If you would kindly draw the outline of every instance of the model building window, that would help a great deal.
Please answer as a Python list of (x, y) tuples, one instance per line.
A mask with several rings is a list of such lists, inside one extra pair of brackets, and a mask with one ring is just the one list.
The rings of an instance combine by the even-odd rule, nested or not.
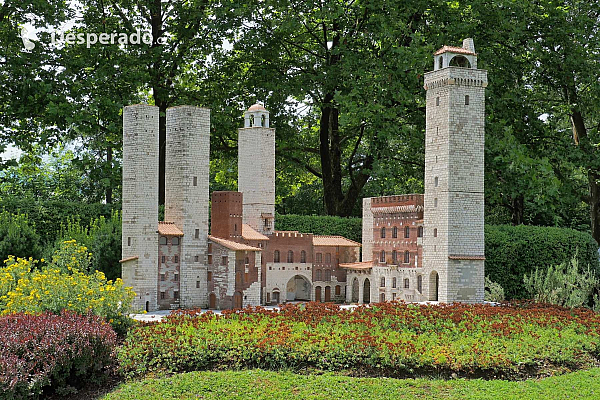
[(404, 253), (404, 263), (409, 263), (410, 261), (410, 254), (408, 250), (407, 249)]
[(440, 97), (437, 97), (436, 100), (436, 106), (439, 106), (440, 104)]
[(410, 227), (408, 226), (406, 226), (404, 230), (404, 236), (405, 238), (409, 238), (410, 236)]
[(199, 257), (197, 254), (195, 257), (194, 255), (194, 260), (195, 262), (199, 262)]
[(330, 264), (331, 262), (331, 253), (326, 253), (325, 256), (325, 262), (326, 264)]
[(197, 186), (197, 177), (194, 176), (193, 179), (193, 186)]
[(172, 237), (172, 245), (179, 245), (179, 239), (178, 237), (174, 237), (173, 239)]
[(433, 236), (436, 237), (437, 237), (437, 228), (434, 228)]
[(317, 269), (316, 272), (316, 280), (318, 281), (322, 280), (322, 273), (321, 269)]
[(383, 227), (381, 228), (381, 232), (380, 236), (381, 238), (385, 238), (386, 236), (386, 234), (385, 227)]
[(128, 246), (131, 246), (131, 237), (128, 237), (127, 242), (128, 242)]
[(470, 101), (469, 95), (465, 95), (465, 105), (469, 105)]
[(325, 281), (331, 281), (331, 270), (326, 269), (324, 272), (325, 277)]
[(398, 236), (398, 229), (397, 227), (393, 227), (392, 236), (392, 238), (397, 238)]
[(228, 264), (228, 256), (222, 256), (222, 261), (221, 265), (223, 266), (227, 266)]
[(199, 229), (195, 229), (195, 238), (198, 239), (199, 237), (199, 233), (200, 233)]
[(396, 288), (397, 286), (397, 278), (395, 277), (393, 277), (392, 282), (392, 288)]
[(200, 281), (196, 281), (196, 288), (200, 288)]
[(300, 262), (302, 263), (306, 263), (306, 253), (303, 249), (301, 252), (301, 257)]
[(212, 281), (212, 271), (208, 271), (207, 274), (207, 281)]
[(439, 181), (438, 177), (435, 177), (434, 180), (434, 186), (437, 187), (438, 187)]
[(160, 297), (161, 299), (165, 299), (165, 292), (163, 291), (160, 292)]
[(160, 276), (160, 280), (163, 281), (167, 280), (166, 279), (166, 275), (165, 274), (161, 274)]
[(245, 264), (248, 265), (249, 265), (249, 257), (245, 257)]
[(287, 262), (289, 263), (293, 263), (294, 261), (294, 254), (292, 250), (289, 250), (287, 256)]
[(161, 236), (160, 239), (159, 244), (162, 245), (166, 245), (167, 243), (167, 238), (163, 236)]
[(322, 263), (322, 253), (316, 253), (316, 263)]
[(274, 261), (275, 263), (279, 263), (280, 261), (280, 254), (279, 250), (275, 250), (274, 253)]
[(179, 299), (179, 291), (174, 291), (174, 296), (173, 296), (175, 300)]
[(397, 260), (397, 252), (398, 251), (394, 250), (392, 252), (392, 258), (393, 262), (396, 262)]
[(341, 286), (337, 285), (336, 287), (335, 285), (335, 294), (336, 296), (340, 296), (341, 294)]
[(418, 228), (417, 236), (419, 237), (423, 237), (423, 228), (424, 227), (420, 226)]
[(417, 278), (417, 289), (419, 293), (422, 293), (422, 277), (420, 274)]
[(383, 263), (385, 262), (385, 251), (383, 250), (381, 250), (380, 255), (380, 262)]
[(177, 281), (175, 282), (179, 281), (179, 275), (178, 274), (174, 274), (174, 281)]
[(404, 281), (404, 287), (405, 289), (409, 289), (410, 287), (410, 283), (408, 278), (405, 278)]
[(385, 293), (381, 293), (380, 296), (380, 302), (385, 302)]
[(179, 258), (176, 254), (174, 257), (174, 263), (179, 263)]
[(385, 277), (381, 277), (380, 282), (380, 287), (385, 287)]
[(162, 263), (164, 264), (166, 261), (166, 256), (162, 256), (161, 259)]

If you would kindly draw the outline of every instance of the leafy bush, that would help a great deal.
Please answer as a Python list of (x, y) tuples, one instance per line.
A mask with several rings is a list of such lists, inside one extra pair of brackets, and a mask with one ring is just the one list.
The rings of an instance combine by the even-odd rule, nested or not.
[(485, 280), (485, 301), (494, 302), (501, 302), (505, 300), (504, 290), (501, 285), (497, 283), (492, 281), (486, 275)]
[[(135, 295), (131, 288), (125, 287), (121, 278), (114, 281), (108, 280), (102, 272), (97, 271), (88, 275), (78, 269), (88, 258), (87, 248), (77, 246), (74, 241), (65, 242), (65, 250), (56, 254), (52, 262), (39, 268), (34, 268), (38, 261), (10, 257), (4, 268), (0, 268), (0, 316), (18, 312), (37, 313), (48, 311), (58, 314), (64, 309), (84, 314), (91, 313), (105, 318), (116, 329), (121, 332), (129, 326), (130, 320), (127, 316), (131, 311), (131, 303)], [(73, 248), (77, 253), (73, 256)]]
[(340, 235), (357, 242), (361, 242), (362, 234), (362, 218), (346, 218), (331, 216), (315, 216), (293, 215), (282, 215), (278, 214), (276, 218), (276, 230), (293, 230), (305, 233), (312, 233), (318, 235)]
[(90, 221), (89, 225), (83, 225), (79, 217), (69, 218), (66, 222), (61, 224), (59, 239), (49, 245), (44, 252), (45, 258), (51, 258), (51, 255), (63, 246), (64, 241), (74, 240), (88, 248), (92, 254), (89, 267), (91, 271), (97, 270), (105, 273), (108, 279), (114, 280), (121, 276), (121, 270), (119, 262), (121, 254), (121, 234), (122, 228), (120, 211), (113, 211), (109, 219), (101, 216)]
[(391, 302), (359, 307), (354, 310), (341, 310), (335, 304), (309, 303), (305, 306), (286, 305), (278, 312), (258, 308), (224, 312), (222, 316), (194, 311), (181, 311), (169, 316), (161, 323), (142, 326), (130, 330), (119, 353), (122, 369), (129, 374), (144, 374), (151, 371), (186, 371), (220, 368), (251, 368), (303, 370), (310, 367), (325, 370), (351, 370), (356, 372), (398, 377), (419, 374), (456, 374), (468, 376), (484, 373), (514, 377), (544, 372), (544, 368), (574, 368), (594, 365), (600, 346), (600, 315), (586, 309), (569, 310), (559, 307), (530, 304), (493, 306), (485, 305), (418, 305)]
[(25, 198), (15, 197), (4, 197), (0, 199), (0, 210), (4, 209), (10, 212), (26, 214), (31, 224), (34, 225), (42, 243), (53, 243), (60, 234), (61, 226), (61, 221), (66, 221), (74, 216), (78, 216), (83, 221), (90, 221), (100, 217), (110, 218), (112, 210), (120, 210), (120, 204), (85, 203), (54, 200), (50, 201), (42, 201)]
[(35, 226), (31, 223), (26, 215), (22, 214), (12, 214), (6, 211), (0, 211), (0, 263), (7, 259), (9, 255), (14, 255), (25, 258), (32, 257), (39, 257), (40, 251), (40, 238), (35, 230)]
[(116, 344), (116, 335), (112, 328), (98, 317), (87, 317), (66, 311), (58, 315), (47, 313), (40, 315), (16, 314), (0, 317), (0, 349), (0, 398), (5, 399), (17, 399), (40, 396), (45, 388), (59, 389), (84, 382), (89, 379), (99, 377), (113, 362), (112, 352)]
[(578, 264), (585, 268), (589, 267), (595, 276), (599, 276), (598, 245), (589, 234), (570, 229), (547, 227), (525, 226), (510, 226), (506, 225), (494, 226), (486, 225), (485, 232), (485, 252), (486, 256), (485, 271), (491, 280), (503, 286), (507, 299), (524, 298), (528, 295), (523, 279), (526, 274), (531, 274), (537, 269), (545, 269), (552, 265), (556, 265), (569, 262), (576, 254)]
[(579, 307), (588, 305), (595, 291), (598, 287), (600, 280), (590, 271), (589, 267), (581, 272), (577, 260), (574, 256), (570, 263), (565, 263), (555, 266), (551, 266), (546, 270), (537, 269), (530, 275), (525, 275), (524, 280), (524, 284), (532, 299), (537, 302), (554, 304), (567, 307)]

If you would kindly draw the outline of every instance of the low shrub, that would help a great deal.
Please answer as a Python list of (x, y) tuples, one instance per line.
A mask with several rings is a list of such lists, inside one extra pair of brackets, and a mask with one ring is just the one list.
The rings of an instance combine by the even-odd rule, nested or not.
[(46, 390), (59, 390), (101, 377), (113, 363), (113, 351), (116, 344), (116, 335), (112, 328), (98, 317), (92, 316), (83, 316), (66, 311), (58, 315), (47, 313), (40, 315), (16, 314), (0, 317), (0, 349), (0, 399), (21, 399), (40, 396)]
[(284, 305), (279, 312), (258, 308), (224, 312), (222, 316), (194, 311), (181, 311), (168, 317), (161, 323), (137, 327), (129, 331), (119, 356), (123, 372), (134, 375), (157, 371), (177, 372), (208, 369), (237, 368), (290, 369), (349, 370), (356, 373), (402, 377), (418, 374), (456, 374), (464, 376), (501, 376), (513, 379), (550, 370), (572, 369), (594, 365), (600, 346), (600, 316), (587, 309), (570, 310), (558, 307), (529, 304), (493, 306), (485, 305), (422, 305), (391, 302), (359, 307), (354, 310), (342, 310), (331, 304)]
[(485, 301), (492, 302), (501, 302), (505, 300), (504, 290), (501, 285), (497, 283), (492, 281), (486, 275), (485, 280)]
[(9, 255), (14, 255), (25, 258), (32, 257), (39, 257), (41, 251), (40, 238), (35, 229), (35, 225), (31, 223), (27, 216), (23, 214), (14, 214), (0, 210), (0, 263), (7, 259)]

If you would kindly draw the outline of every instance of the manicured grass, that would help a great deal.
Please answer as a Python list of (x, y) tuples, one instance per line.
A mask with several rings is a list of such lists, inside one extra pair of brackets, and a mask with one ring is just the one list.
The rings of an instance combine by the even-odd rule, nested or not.
[(543, 399), (547, 400), (562, 399), (600, 399), (600, 368), (592, 369), (539, 380), (530, 380), (517, 382), (496, 380), (443, 380), (376, 378), (355, 378), (328, 373), (321, 375), (300, 375), (290, 372), (277, 372), (257, 370), (214, 372), (194, 372), (158, 379), (147, 379), (122, 385), (113, 392), (104, 397), (103, 400), (156, 399), (357, 399), (515, 399)]

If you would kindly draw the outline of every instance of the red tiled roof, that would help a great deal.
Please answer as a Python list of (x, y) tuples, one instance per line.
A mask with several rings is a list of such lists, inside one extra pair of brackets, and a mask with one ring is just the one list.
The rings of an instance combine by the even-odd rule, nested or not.
[(253, 229), (252, 227), (246, 224), (242, 224), (242, 235), (243, 239), (250, 240), (269, 240), (269, 238)]
[(367, 261), (365, 262), (345, 263), (341, 263), (340, 262), (339, 267), (347, 269), (358, 270), (362, 270), (371, 269), (373, 266), (373, 261)]
[(448, 46), (444, 46), (438, 50), (434, 53), (434, 55), (438, 55), (446, 52), (450, 52), (467, 55), (475, 55), (477, 54), (471, 51), (460, 47)]
[(225, 247), (231, 250), (238, 251), (261, 251), (260, 248), (250, 246), (245, 244), (239, 243), (224, 239), (212, 236), (208, 236), (208, 239)]
[(356, 247), (361, 246), (361, 244), (343, 237), (341, 236), (321, 236), (313, 235), (313, 246), (333, 246), (352, 247)]
[(485, 256), (483, 255), (449, 255), (448, 257), (449, 259), (458, 260), (485, 260)]
[(159, 221), (158, 229), (158, 233), (161, 235), (170, 236), (184, 236), (183, 232), (172, 222), (169, 222)]
[(392, 213), (398, 213), (419, 212), (424, 210), (423, 205), (405, 205), (403, 206), (392, 206), (376, 207), (372, 207), (373, 214)]
[(124, 263), (130, 261), (135, 260), (139, 258), (138, 256), (131, 256), (133, 257), (128, 257), (123, 259), (118, 262), (120, 263)]
[(256, 111), (267, 111), (264, 107), (263, 105), (257, 103), (257, 104), (252, 105), (247, 111), (251, 112)]

